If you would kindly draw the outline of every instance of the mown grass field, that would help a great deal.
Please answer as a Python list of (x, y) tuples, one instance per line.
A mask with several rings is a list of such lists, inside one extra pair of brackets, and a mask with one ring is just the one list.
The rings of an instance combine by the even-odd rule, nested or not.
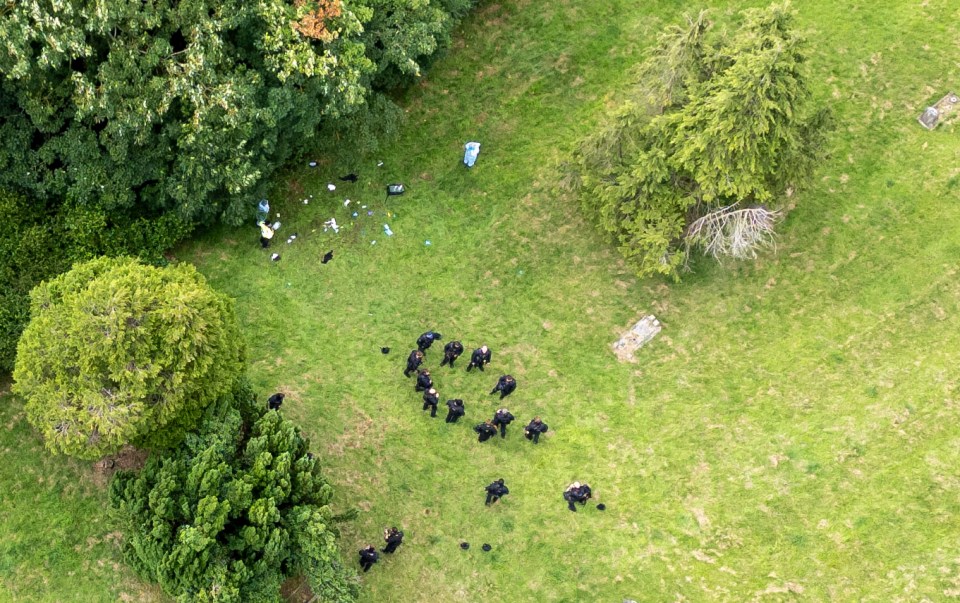
[[(928, 133), (915, 122), (923, 107), (960, 85), (960, 6), (947, 0), (914, 3), (805, 0), (794, 5), (813, 42), (812, 65), (817, 96), (836, 111), (830, 157), (783, 223), (777, 252), (751, 264), (696, 263), (681, 284), (636, 279), (555, 185), (559, 162), (631, 85), (631, 70), (662, 26), (703, 5), (686, 1), (485, 2), (465, 24), (455, 47), (404, 100), (409, 115), (401, 139), (359, 165), (293, 166), (270, 200), (284, 223), (274, 244), (280, 263), (258, 248), (256, 227), (216, 231), (176, 251), (178, 259), (196, 263), (215, 286), (235, 297), (249, 346), (250, 374), (264, 394), (287, 391), (284, 412), (302, 423), (338, 488), (337, 509), (359, 508), (360, 518), (343, 529), (343, 547), (351, 564), (361, 543), (378, 541), (383, 526), (399, 525), (408, 536), (400, 551), (363, 576), (363, 601), (866, 601), (942, 601), (960, 598), (960, 441), (957, 367), (960, 362), (960, 142), (953, 124)], [(147, 600), (158, 596), (120, 564), (101, 490), (82, 464), (45, 458), (12, 401), (3, 409), (0, 533), (0, 599), (31, 601)], [(468, 416), (454, 427), (424, 415), (402, 364), (417, 335), (431, 327), (471, 348), (487, 342), (494, 360), (486, 373), (441, 370), (437, 346), (427, 356), (442, 397), (464, 397)], [(538, 413), (552, 429), (537, 448), (522, 438), (516, 422), (507, 439), (478, 444), (470, 428), (499, 406), (488, 393), (501, 371), (516, 375), (520, 388), (505, 402), (522, 424)], [(665, 329), (634, 365), (617, 364), (608, 346), (646, 312), (658, 315)], [(572, 480), (588, 481), (608, 511), (567, 512), (560, 492)], [(512, 493), (492, 508), (483, 507), (483, 485), (503, 476)], [(459, 163), (467, 139), (484, 145), (473, 171)], [(383, 185), (394, 180), (408, 185), (407, 195), (384, 201)], [(362, 178), (328, 193), (325, 184), (349, 170)], [(746, 3), (712, 2), (718, 21)], [(349, 226), (338, 235), (323, 232), (322, 222), (332, 216)], [(336, 249), (333, 263), (318, 263), (328, 249)]]

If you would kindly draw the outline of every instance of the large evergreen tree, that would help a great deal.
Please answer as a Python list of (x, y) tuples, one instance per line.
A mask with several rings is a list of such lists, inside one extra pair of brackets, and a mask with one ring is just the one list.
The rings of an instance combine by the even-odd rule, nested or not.
[(100, 259), (81, 264), (53, 280), (43, 283), (32, 291), (31, 320), (19, 342), (14, 378), (14, 391), (25, 399), (28, 419), (41, 433), (49, 450), (90, 459), (117, 451), (127, 443), (150, 447), (163, 447), (180, 441), (188, 430), (195, 429), (205, 406), (230, 391), (242, 368), (242, 345), (231, 299), (214, 291), (194, 268), (187, 264), (164, 268), (145, 266), (132, 259)]
[(771, 236), (775, 207), (791, 186), (805, 181), (822, 152), (822, 137), (828, 114), (813, 107), (806, 79), (806, 44), (792, 28), (793, 14), (786, 4), (744, 11), (737, 30), (715, 34), (704, 13), (688, 19), (686, 27), (671, 27), (661, 35), (658, 45), (640, 67), (640, 84), (633, 99), (623, 107), (604, 130), (582, 142), (574, 158), (574, 181), (584, 208), (596, 218), (601, 228), (615, 237), (624, 256), (632, 261), (641, 275), (657, 273), (675, 275), (684, 262), (690, 244), (700, 244), (711, 254), (749, 257)]
[(131, 562), (144, 577), (157, 582), (180, 601), (278, 602), (280, 583), (288, 576), (305, 575), (322, 601), (334, 603), (351, 601), (356, 597), (357, 582), (341, 564), (332, 527), (334, 519), (329, 506), (333, 491), (320, 474), (318, 460), (308, 453), (308, 444), (296, 427), (277, 412), (246, 410), (243, 414), (230, 404), (213, 406), (199, 433), (189, 435), (178, 450), (152, 456), (140, 473), (118, 472), (111, 484), (111, 500), (125, 523), (125, 541)]

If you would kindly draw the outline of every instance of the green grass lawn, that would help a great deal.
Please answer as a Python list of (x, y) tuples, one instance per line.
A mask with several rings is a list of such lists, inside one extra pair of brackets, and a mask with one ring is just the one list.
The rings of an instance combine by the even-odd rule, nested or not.
[[(342, 543), (351, 564), (360, 545), (378, 541), (383, 526), (399, 525), (408, 537), (398, 553), (363, 576), (363, 601), (799, 601), (941, 601), (959, 597), (960, 409), (955, 368), (960, 360), (960, 142), (952, 125), (928, 133), (915, 122), (923, 107), (959, 84), (960, 6), (948, 0), (871, 2), (808, 0), (794, 3), (813, 42), (814, 86), (838, 118), (830, 156), (783, 224), (777, 252), (749, 265), (698, 261), (681, 284), (637, 279), (556, 187), (557, 164), (631, 85), (631, 69), (662, 26), (701, 4), (618, 0), (483, 3), (464, 26), (456, 46), (404, 100), (409, 115), (401, 139), (359, 165), (293, 166), (270, 200), (284, 223), (273, 246), (284, 258), (273, 264), (257, 244), (257, 228), (216, 231), (176, 251), (179, 259), (195, 263), (216, 287), (235, 297), (249, 347), (250, 374), (265, 396), (277, 389), (289, 393), (283, 412), (302, 423), (338, 489), (337, 510), (358, 507), (361, 517), (344, 528)], [(3, 415), (4, 490), (0, 512), (0, 599), (86, 601), (155, 596), (124, 568), (101, 568), (119, 560), (99, 490), (82, 464), (45, 460), (14, 402)], [(464, 397), (468, 416), (454, 427), (424, 415), (402, 365), (418, 334), (431, 327), (471, 348), (488, 343), (494, 362), (486, 373), (440, 369), (440, 343), (427, 356), (442, 398)], [(515, 374), (520, 386), (506, 404), (519, 419), (506, 440), (478, 444), (471, 428), (499, 406), (488, 393), (501, 371)], [(608, 346), (646, 312), (657, 314), (665, 329), (634, 365), (618, 365)], [(571, 480), (588, 481), (608, 511), (568, 512), (560, 494)], [(536, 448), (521, 437), (521, 425), (538, 413), (552, 429)], [(483, 505), (483, 486), (503, 476), (512, 493), (490, 509)], [(459, 163), (467, 139), (484, 145), (473, 171)], [(325, 184), (349, 170), (362, 178), (328, 193)], [(404, 181), (408, 194), (384, 201), (383, 185)], [(746, 3), (714, 2), (718, 19)], [(347, 229), (324, 234), (322, 222), (333, 215)], [(331, 247), (337, 257), (325, 266), (318, 259)]]

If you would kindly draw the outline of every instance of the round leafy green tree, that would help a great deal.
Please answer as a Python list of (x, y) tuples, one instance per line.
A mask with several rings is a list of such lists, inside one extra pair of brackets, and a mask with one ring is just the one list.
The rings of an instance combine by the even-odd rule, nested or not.
[(280, 585), (287, 576), (305, 575), (320, 600), (339, 603), (355, 600), (357, 581), (342, 565), (332, 525), (336, 520), (329, 506), (334, 491), (321, 475), (317, 459), (308, 452), (308, 444), (295, 425), (276, 412), (250, 407), (249, 394), (239, 410), (226, 401), (211, 408), (199, 432), (189, 434), (180, 448), (151, 457), (141, 473), (118, 472), (111, 483), (111, 501), (123, 520), (128, 558), (142, 576), (159, 583), (165, 591), (182, 601), (216, 601), (222, 603), (254, 601), (267, 603), (280, 600)]
[(154, 448), (167, 446), (182, 440), (184, 433), (195, 428), (205, 407), (229, 391), (242, 370), (243, 350), (231, 299), (214, 291), (191, 265), (155, 268), (130, 258), (102, 258), (81, 264), (55, 279), (37, 286), (31, 293), (31, 319), (18, 344), (14, 391), (24, 397), (29, 421), (41, 432), (49, 450), (89, 459), (115, 452), (127, 443)]

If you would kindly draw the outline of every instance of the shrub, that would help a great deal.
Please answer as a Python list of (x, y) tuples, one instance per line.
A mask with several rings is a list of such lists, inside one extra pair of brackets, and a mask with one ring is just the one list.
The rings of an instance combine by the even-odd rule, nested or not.
[(243, 413), (231, 404), (212, 406), (199, 432), (188, 436), (178, 450), (152, 456), (139, 474), (118, 471), (111, 484), (111, 500), (126, 526), (126, 548), (131, 563), (144, 577), (159, 583), (166, 592), (182, 601), (261, 602), (279, 601), (279, 586), (287, 576), (306, 575), (322, 601), (339, 602), (353, 601), (357, 593), (357, 581), (341, 565), (332, 525), (335, 521), (329, 506), (333, 490), (320, 474), (318, 460), (308, 453), (308, 443), (295, 426), (276, 412), (252, 408), (248, 394), (240, 394)]
[(90, 459), (119, 450), (125, 444), (152, 447), (168, 446), (181, 440), (185, 432), (195, 428), (204, 408), (229, 390), (242, 368), (242, 347), (232, 301), (211, 289), (200, 274), (189, 264), (164, 268), (148, 267), (130, 258), (103, 258), (78, 265), (54, 280), (40, 284), (31, 294), (31, 319), (19, 342), (14, 378), (14, 391), (25, 398), (28, 419), (42, 434), (49, 450)]

